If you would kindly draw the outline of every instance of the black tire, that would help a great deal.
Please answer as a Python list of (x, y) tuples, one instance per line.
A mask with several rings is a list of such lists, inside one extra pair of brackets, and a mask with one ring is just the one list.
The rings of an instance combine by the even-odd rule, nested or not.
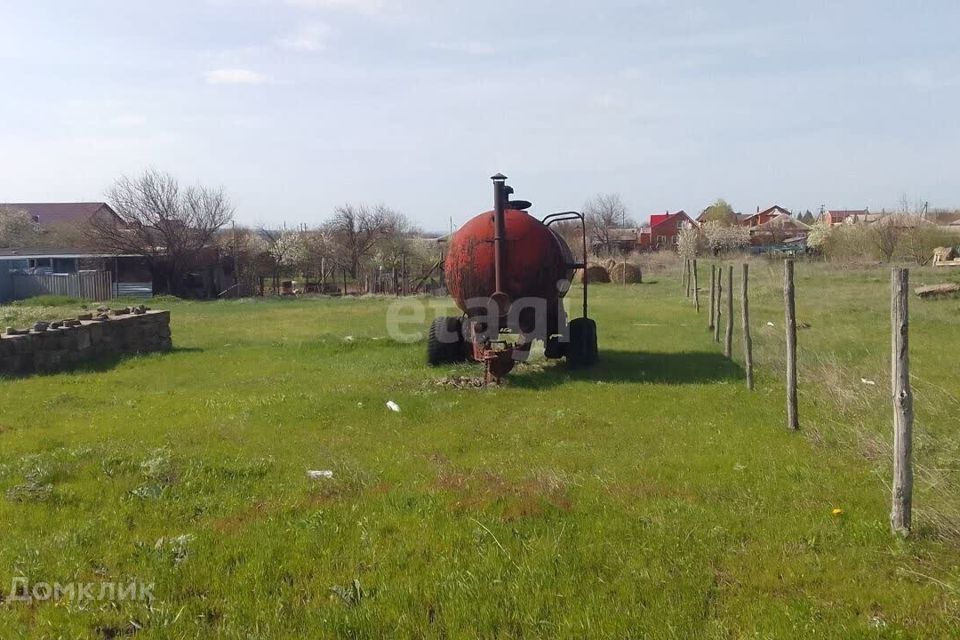
[(566, 358), (569, 366), (575, 368), (584, 367), (594, 364), (598, 358), (597, 330), (595, 321), (587, 318), (576, 318), (570, 322), (569, 327), (570, 342), (567, 346)]
[[(428, 362), (432, 367), (466, 361), (466, 351), (462, 328), (462, 319), (455, 317), (438, 317), (433, 322), (429, 331), (427, 355)], [(456, 336), (456, 340), (452, 341), (442, 339), (444, 335), (448, 337), (452, 335)]]
[(567, 343), (561, 341), (559, 336), (551, 336), (546, 340), (544, 352), (547, 359), (558, 359), (564, 357), (566, 351)]

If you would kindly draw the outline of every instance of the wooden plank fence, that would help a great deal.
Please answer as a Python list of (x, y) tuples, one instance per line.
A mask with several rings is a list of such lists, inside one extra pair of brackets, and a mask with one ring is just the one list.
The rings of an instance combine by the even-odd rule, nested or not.
[(60, 295), (94, 301), (108, 300), (113, 298), (113, 286), (111, 273), (107, 271), (83, 271), (72, 274), (12, 274), (13, 299), (22, 299), (42, 295)]

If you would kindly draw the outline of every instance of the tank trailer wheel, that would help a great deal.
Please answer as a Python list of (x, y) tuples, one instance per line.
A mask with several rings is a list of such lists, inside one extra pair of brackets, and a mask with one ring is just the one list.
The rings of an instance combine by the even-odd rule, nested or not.
[(568, 365), (574, 368), (584, 367), (594, 364), (598, 358), (597, 331), (596, 324), (592, 319), (580, 317), (573, 320), (569, 323), (569, 334), (570, 338), (567, 348), (566, 356)]
[(561, 341), (560, 336), (552, 336), (547, 338), (544, 347), (544, 354), (547, 359), (561, 359), (566, 353), (567, 343)]
[(464, 341), (462, 319), (457, 317), (439, 317), (434, 319), (429, 331), (427, 349), (428, 363), (433, 366), (462, 362), (467, 359), (467, 349)]

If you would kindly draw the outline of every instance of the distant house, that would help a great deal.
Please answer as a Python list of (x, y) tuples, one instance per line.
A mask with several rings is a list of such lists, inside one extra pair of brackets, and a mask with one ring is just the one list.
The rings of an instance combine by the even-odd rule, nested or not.
[(645, 250), (653, 250), (676, 247), (680, 232), (683, 228), (696, 227), (698, 223), (682, 210), (674, 213), (652, 214), (648, 224), (639, 230), (638, 239), (639, 248)]
[(878, 226), (891, 226), (900, 229), (911, 229), (921, 227), (936, 227), (935, 223), (920, 216), (900, 213), (898, 214), (870, 214), (869, 218), (863, 220), (860, 224), (870, 224)]
[[(73, 276), (84, 271), (98, 271), (109, 272), (113, 296), (151, 297), (152, 293), (152, 278), (149, 266), (142, 255), (117, 255), (63, 248), (0, 248), (0, 303), (36, 294), (36, 284), (27, 283), (31, 276)], [(22, 278), (22, 284), (30, 286), (18, 286), (18, 278)]]
[(868, 209), (860, 210), (828, 210), (824, 212), (822, 220), (828, 225), (847, 224), (852, 224), (867, 221), (867, 218), (871, 215)]
[(761, 211), (758, 206), (756, 213), (750, 214), (737, 214), (738, 222), (738, 226), (751, 228), (761, 226), (781, 216), (793, 217), (790, 211), (778, 205), (774, 205)]
[(594, 255), (600, 255), (606, 252), (617, 252), (623, 254), (629, 253), (638, 249), (638, 236), (639, 230), (634, 228), (614, 228), (605, 230), (604, 235), (593, 235), (590, 237), (589, 244)]
[(758, 247), (768, 247), (778, 245), (805, 245), (805, 241), (811, 230), (810, 226), (786, 213), (780, 213), (750, 228), (751, 245)]
[[(0, 302), (36, 294), (38, 283), (47, 283), (59, 278), (68, 278), (84, 271), (96, 271), (109, 272), (112, 296), (152, 296), (152, 276), (145, 258), (140, 255), (118, 255), (96, 251), (80, 246), (14, 246), (0, 249)], [(55, 234), (45, 240), (81, 245), (84, 226), (96, 218), (120, 218), (108, 204), (101, 202), (77, 202), (73, 203), (0, 203), (0, 210), (24, 212), (43, 232), (66, 231), (63, 235)]]
[[(754, 227), (765, 223), (781, 214), (791, 215), (790, 211), (778, 205), (774, 205), (766, 209), (762, 210), (758, 207), (755, 213), (735, 213), (736, 221), (737, 225), (743, 227)], [(704, 210), (696, 219), (697, 224), (701, 226), (705, 223), (708, 210)]]

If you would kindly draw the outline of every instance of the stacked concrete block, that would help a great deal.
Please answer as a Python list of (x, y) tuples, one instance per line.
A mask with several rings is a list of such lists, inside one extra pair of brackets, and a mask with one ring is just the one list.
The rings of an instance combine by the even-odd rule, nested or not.
[(101, 314), (96, 318), (67, 320), (49, 324), (37, 323), (29, 332), (9, 328), (0, 338), (0, 375), (17, 375), (38, 372), (52, 372), (101, 357), (170, 350), (172, 346), (169, 311), (155, 311), (139, 308), (112, 315)]

